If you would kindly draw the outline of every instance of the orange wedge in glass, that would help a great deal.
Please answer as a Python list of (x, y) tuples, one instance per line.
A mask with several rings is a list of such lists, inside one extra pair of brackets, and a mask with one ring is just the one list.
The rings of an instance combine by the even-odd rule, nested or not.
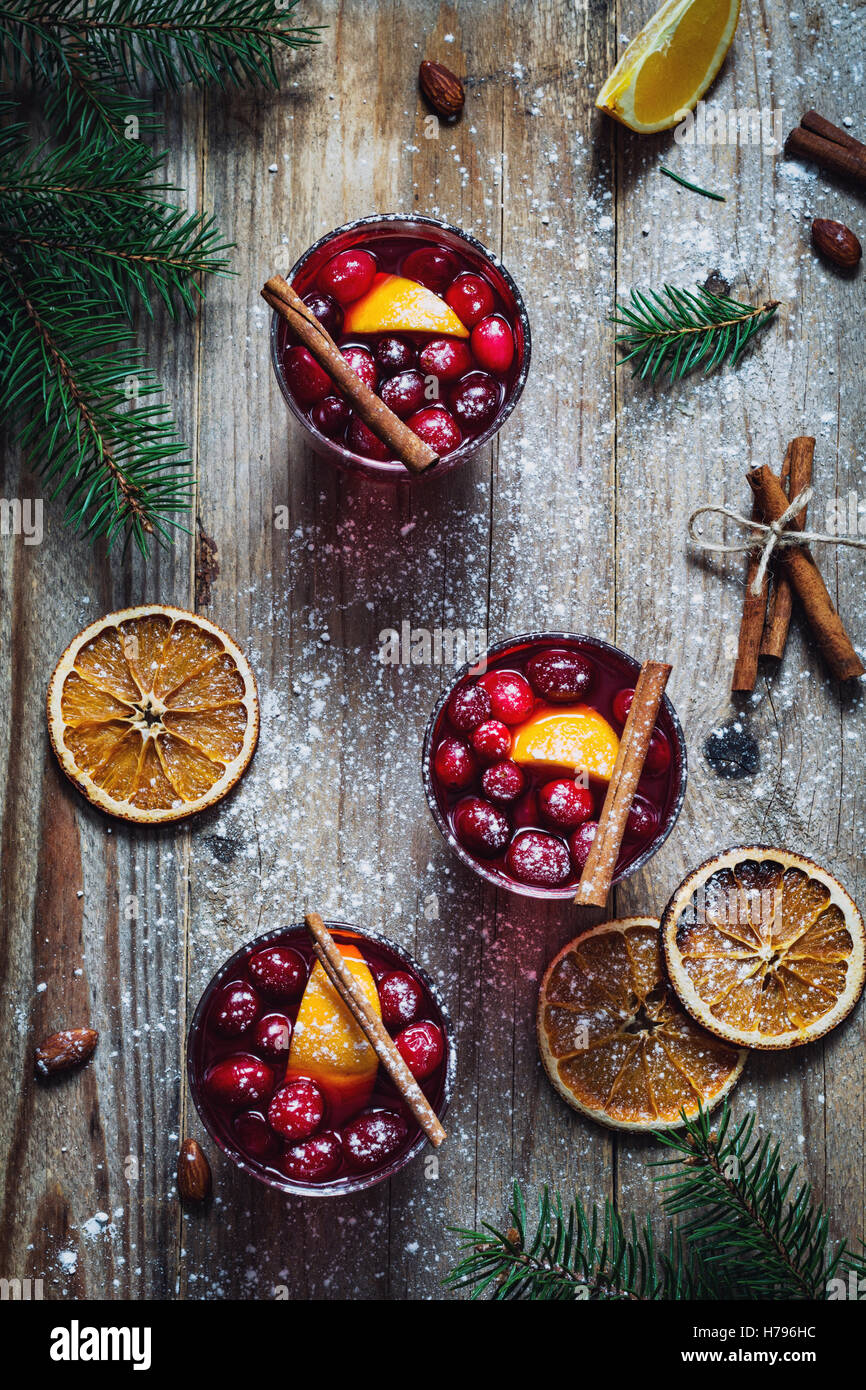
[(690, 1118), (721, 1101), (739, 1079), (747, 1054), (701, 1029), (685, 1011), (668, 983), (664, 968), (658, 919), (628, 918), (603, 923), (570, 942), (552, 961), (542, 981), (537, 1012), (537, 1036), (543, 1064), (554, 1087), (571, 1107), (610, 1127), (633, 1130), (666, 1129), (682, 1124), (682, 1112)]
[[(372, 1092), (378, 1068), (378, 1059), (366, 1036), (332, 986), (321, 964), (316, 960), (308, 980), (294, 1027), (286, 1076), (287, 1080), (302, 1077), (314, 1080), (324, 1094), (329, 1106), (329, 1124), (337, 1124), (366, 1105)], [(381, 1018), (381, 1008), (376, 984), (362, 954), (354, 946), (339, 944), (339, 949), (371, 1008)]]
[(863, 919), (853, 900), (829, 872), (797, 853), (760, 846), (742, 846), (710, 859), (693, 871), (673, 895), (661, 920), (664, 948), (670, 979), (685, 1008), (698, 1022), (729, 1042), (756, 1049), (779, 1049), (801, 1045), (825, 1034), (849, 1014), (863, 990), (866, 943)]
[(51, 743), (65, 773), (84, 795), (103, 810), (128, 820), (151, 823), (175, 820), (210, 806), (227, 794), (248, 766), (258, 738), (259, 708), (255, 679), (246, 657), (229, 636), (209, 620), (178, 608), (150, 605), (108, 614), (79, 633), (58, 662), (48, 687), (47, 712)]
[(423, 285), (405, 277), (379, 272), (368, 291), (345, 310), (342, 333), (372, 334), (382, 332), (427, 332), (462, 338), (469, 337), (469, 331), (446, 301)]
[(534, 715), (516, 730), (510, 757), (517, 763), (542, 763), (582, 770), (591, 775), (607, 781), (612, 775), (619, 747), (619, 739), (612, 727), (597, 711), (586, 705), (576, 705)]

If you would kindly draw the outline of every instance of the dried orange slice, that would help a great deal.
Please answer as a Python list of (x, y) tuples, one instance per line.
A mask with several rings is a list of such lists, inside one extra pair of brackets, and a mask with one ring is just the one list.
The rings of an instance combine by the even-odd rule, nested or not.
[(469, 332), (452, 308), (444, 299), (416, 281), (392, 274), (378, 273), (368, 291), (345, 310), (343, 325), (343, 333), (370, 333), (400, 331), (432, 332), (467, 339)]
[(689, 1013), (709, 1030), (735, 1044), (760, 1049), (788, 1048), (809, 1042), (836, 1026), (853, 1008), (864, 986), (864, 923), (856, 904), (831, 874), (808, 859), (788, 851), (759, 846), (741, 846), (727, 851), (694, 869), (672, 896), (661, 921), (664, 950), (672, 984)]
[(251, 759), (258, 738), (259, 710), (256, 683), (248, 661), (233, 640), (211, 621), (184, 610), (155, 604), (111, 613), (80, 632), (58, 662), (49, 685), (47, 700), (48, 725), (53, 748), (65, 773), (88, 799), (105, 811), (129, 820), (151, 823), (170, 821), (197, 812), (221, 799), (239, 779)]
[(613, 772), (619, 747), (619, 740), (611, 725), (596, 711), (585, 704), (536, 714), (516, 730), (510, 757), (515, 761), (524, 764), (538, 762), (582, 770), (594, 776), (609, 780)]
[(666, 1129), (682, 1124), (682, 1111), (690, 1118), (723, 1099), (739, 1078), (747, 1055), (699, 1028), (682, 1008), (665, 976), (658, 919), (637, 917), (604, 922), (568, 943), (551, 962), (542, 981), (537, 1014), (537, 1034), (542, 1060), (552, 1084), (571, 1107), (610, 1127), (633, 1130)]

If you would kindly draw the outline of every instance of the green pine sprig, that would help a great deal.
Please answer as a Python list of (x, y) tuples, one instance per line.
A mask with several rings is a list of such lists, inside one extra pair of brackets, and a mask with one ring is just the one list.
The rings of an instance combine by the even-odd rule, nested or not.
[(665, 371), (673, 381), (684, 377), (701, 364), (707, 374), (727, 360), (734, 367), (750, 342), (769, 322), (779, 306), (779, 301), (771, 300), (757, 306), (741, 303), (727, 296), (716, 295), (701, 287), (689, 292), (666, 284), (663, 293), (631, 290), (630, 304), (619, 304), (610, 321), (625, 330), (616, 336), (616, 345), (624, 354), (620, 362), (632, 361), (634, 374), (640, 378), (654, 380)]

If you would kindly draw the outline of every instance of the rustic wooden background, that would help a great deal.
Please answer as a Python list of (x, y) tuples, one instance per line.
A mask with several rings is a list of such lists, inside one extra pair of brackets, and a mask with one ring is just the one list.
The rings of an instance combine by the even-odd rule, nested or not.
[[(844, 280), (815, 260), (807, 241), (813, 215), (838, 217), (863, 235), (863, 204), (839, 186), (754, 145), (680, 149), (670, 135), (639, 139), (599, 117), (593, 95), (655, 2), (348, 3), (306, 11), (328, 25), (320, 48), (288, 59), (280, 93), (186, 95), (166, 104), (172, 176), (236, 243), (235, 279), (212, 283), (198, 320), (150, 329), (147, 343), (197, 463), (196, 537), (143, 566), (69, 539), (48, 502), (44, 544), (0, 541), (3, 815), (0, 1129), (4, 1159), (2, 1276), (43, 1278), (46, 1298), (437, 1298), (455, 1246), (447, 1225), (504, 1220), (513, 1177), (644, 1210), (655, 1206), (646, 1168), (654, 1142), (618, 1139), (567, 1111), (541, 1074), (533, 1035), (537, 984), (548, 958), (591, 918), (490, 890), (447, 853), (425, 806), (417, 763), (427, 715), (449, 671), (376, 662), (383, 628), (488, 627), (492, 637), (544, 626), (591, 632), (675, 665), (671, 691), (687, 733), (692, 768), (685, 811), (664, 850), (616, 896), (616, 912), (657, 913), (686, 869), (711, 852), (751, 837), (814, 854), (864, 899), (863, 698), (832, 686), (796, 626), (780, 673), (761, 682), (746, 716), (762, 750), (760, 773), (740, 782), (720, 782), (701, 756), (705, 734), (733, 712), (727, 695), (741, 595), (741, 566), (690, 560), (683, 537), (689, 510), (707, 500), (745, 503), (747, 464), (779, 465), (789, 436), (815, 433), (817, 506), (861, 488), (866, 412), (858, 354), (863, 352), (863, 275)], [(459, 1029), (459, 1080), (437, 1177), (422, 1162), (359, 1199), (303, 1203), (268, 1193), (211, 1154), (218, 1200), (207, 1214), (182, 1215), (173, 1192), (178, 1139), (202, 1133), (183, 1078), (184, 1032), (201, 988), (222, 958), (254, 933), (299, 918), (307, 907), (390, 932), (436, 975)], [(362, 213), (417, 210), (454, 220), (500, 253), (528, 298), (534, 359), (524, 400), (491, 450), (443, 480), (387, 489), (346, 479), (313, 458), (289, 420), (271, 373), (260, 284), (326, 230)], [(48, 746), (42, 702), (53, 663), (73, 634), (101, 612), (148, 600), (196, 606), (236, 635), (256, 667), (264, 709), (260, 749), (236, 796), (184, 829), (148, 832), (102, 818), (62, 780)], [(864, 1009), (823, 1043), (750, 1061), (735, 1102), (774, 1130), (828, 1203), (834, 1233), (862, 1234), (864, 1185)], [(724, 108), (774, 107), (786, 131), (809, 105), (864, 134), (858, 99), (866, 7), (745, 2), (734, 46), (710, 100)], [(608, 311), (632, 285), (694, 284), (716, 271), (743, 295), (782, 299), (779, 318), (741, 368), (706, 381), (646, 388), (616, 366)], [(32, 1046), (47, 1030), (88, 1020), (102, 1031), (94, 1064), (48, 1089), (32, 1081)], [(466, 74), (468, 99), (461, 122), (427, 140), (415, 73), (425, 55)], [(823, 549), (819, 563), (861, 649), (866, 637), (860, 556)], [(659, 177), (661, 160), (728, 196), (711, 204)], [(3, 495), (41, 496), (40, 484), (10, 462)]]

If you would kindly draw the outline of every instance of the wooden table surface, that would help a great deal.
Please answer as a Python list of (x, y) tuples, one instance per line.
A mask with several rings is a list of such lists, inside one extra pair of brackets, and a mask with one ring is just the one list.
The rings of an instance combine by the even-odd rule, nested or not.
[[(831, 684), (797, 620), (779, 675), (761, 679), (746, 716), (760, 746), (760, 772), (740, 781), (719, 780), (701, 754), (705, 735), (734, 711), (728, 693), (742, 593), (742, 562), (697, 562), (684, 542), (688, 513), (702, 502), (747, 503), (746, 466), (780, 464), (788, 438), (817, 435), (813, 520), (861, 485), (866, 412), (858, 354), (863, 352), (863, 276), (843, 280), (815, 258), (808, 244), (812, 216), (838, 217), (864, 236), (863, 202), (835, 183), (756, 144), (679, 148), (671, 134), (639, 138), (603, 120), (592, 104), (598, 87), (654, 2), (349, 3), (306, 11), (328, 25), (320, 47), (286, 60), (281, 92), (186, 94), (165, 104), (172, 176), (236, 244), (233, 280), (212, 281), (198, 319), (144, 330), (149, 350), (197, 464), (196, 538), (142, 563), (90, 549), (61, 529), (61, 505), (47, 502), (44, 544), (0, 541), (4, 801), (2, 828), (3, 1275), (40, 1278), (50, 1298), (437, 1298), (455, 1248), (446, 1226), (504, 1221), (513, 1178), (651, 1210), (653, 1141), (617, 1137), (568, 1111), (541, 1074), (533, 1029), (538, 980), (554, 951), (602, 914), (540, 905), (487, 887), (448, 852), (426, 808), (418, 767), (423, 730), (448, 668), (382, 665), (379, 634), (390, 628), (586, 631), (674, 665), (670, 691), (687, 734), (691, 770), (685, 809), (664, 850), (615, 894), (615, 913), (658, 913), (689, 866), (734, 842), (756, 840), (810, 853), (865, 899), (862, 695)], [(436, 977), (458, 1028), (459, 1074), (439, 1170), (421, 1160), (367, 1195), (332, 1202), (284, 1200), (233, 1170), (208, 1143), (218, 1198), (207, 1214), (182, 1214), (173, 1191), (179, 1138), (204, 1135), (184, 1081), (184, 1034), (201, 989), (222, 959), (251, 935), (301, 918), (307, 908), (388, 932)], [(443, 479), (385, 488), (342, 476), (312, 455), (289, 419), (268, 364), (268, 317), (257, 290), (327, 229), (377, 211), (421, 212), (455, 221), (499, 253), (526, 295), (534, 359), (525, 395), (494, 446)], [(259, 750), (236, 795), (184, 828), (148, 831), (102, 817), (63, 780), (47, 743), (43, 696), (55, 659), (76, 632), (101, 613), (148, 600), (194, 607), (234, 633), (259, 676), (263, 721)], [(828, 1203), (834, 1233), (864, 1234), (864, 1008), (823, 1042), (788, 1053), (753, 1055), (734, 1099), (737, 1114), (753, 1109)], [(786, 132), (809, 105), (864, 134), (857, 103), (865, 7), (771, 4), (744, 4), (733, 50), (709, 99), (725, 109), (774, 108)], [(778, 318), (738, 369), (672, 387), (639, 385), (616, 363), (608, 312), (632, 286), (691, 285), (715, 273), (740, 297), (781, 299)], [(47, 1031), (88, 1020), (102, 1032), (93, 1064), (49, 1089), (32, 1082), (32, 1047)], [(416, 67), (428, 55), (467, 76), (464, 117), (427, 139)], [(823, 547), (819, 565), (861, 651), (866, 638), (860, 554)], [(660, 161), (727, 195), (724, 204), (698, 198), (658, 175)], [(39, 482), (11, 463), (3, 495), (41, 496)]]

